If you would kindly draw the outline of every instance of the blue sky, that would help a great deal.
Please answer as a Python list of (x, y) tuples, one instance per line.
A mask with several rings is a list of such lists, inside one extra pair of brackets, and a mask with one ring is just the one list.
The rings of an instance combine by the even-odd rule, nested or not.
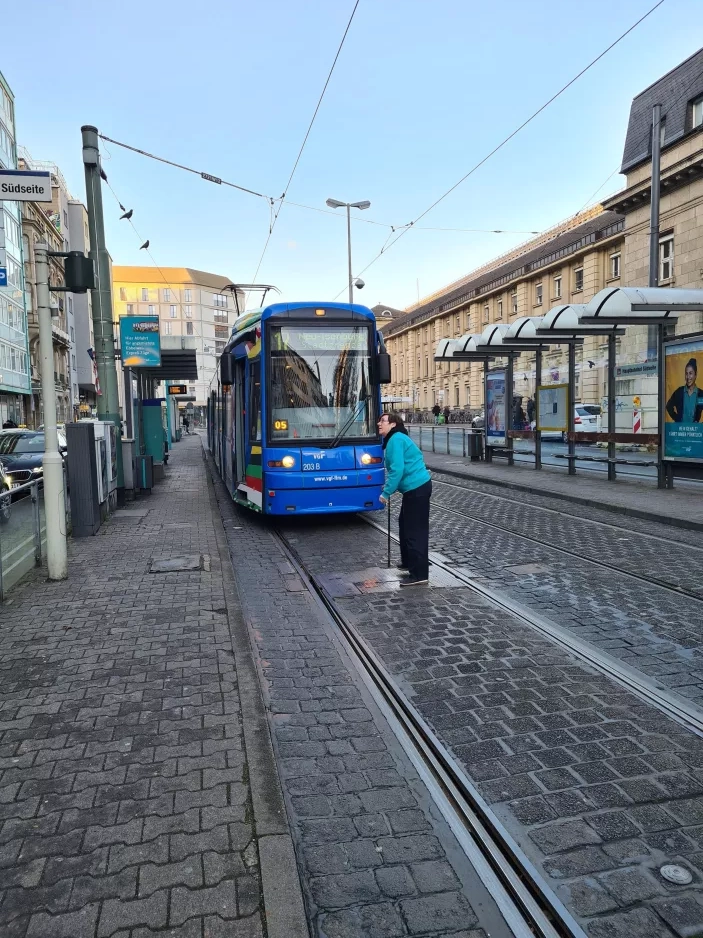
[[(19, 142), (36, 158), (58, 163), (75, 197), (84, 198), (79, 126), (90, 122), (111, 137), (275, 197), (282, 192), (352, 8), (354, 0), (214, 0), (196, 7), (181, 0), (121, 0), (120, 5), (74, 0), (32, 0), (32, 18), (37, 37), (28, 56), (26, 41), (4, 41), (0, 67), (15, 93)], [(412, 220), (654, 4), (654, 0), (593, 0), (585, 6), (572, 0), (362, 0), (288, 194), (291, 200), (324, 209), (326, 197), (373, 203), (361, 218), (399, 226)], [(520, 134), (420, 223), (431, 228), (542, 230), (578, 211), (619, 166), (631, 98), (700, 47), (700, 0), (668, 0)], [(194, 266), (250, 283), (266, 238), (270, 216), (267, 202), (146, 159), (110, 144), (102, 157), (110, 181), (160, 266)], [(403, 307), (428, 294), (526, 239), (529, 235), (414, 229), (363, 275), (367, 285), (359, 301)], [(285, 299), (332, 299), (346, 286), (346, 227), (341, 210), (336, 217), (285, 205), (281, 212), (258, 278), (279, 286)], [(109, 190), (104, 191), (108, 245), (115, 263), (150, 264), (135, 231), (124, 221)], [(378, 253), (390, 230), (359, 220), (352, 229), (355, 274)], [(27, 10), (14, 3), (3, 10), (3, 35), (20, 35), (27, 23)], [(620, 189), (623, 179), (616, 172), (599, 193), (599, 198)]]

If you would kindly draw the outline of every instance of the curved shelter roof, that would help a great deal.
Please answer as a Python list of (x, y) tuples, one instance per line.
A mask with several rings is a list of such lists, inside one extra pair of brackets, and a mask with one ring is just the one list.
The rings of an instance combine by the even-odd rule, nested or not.
[(583, 315), (583, 319), (624, 325), (629, 324), (649, 324), (676, 319), (679, 312), (690, 311), (703, 311), (703, 290), (659, 287), (623, 287), (600, 290), (586, 305)]

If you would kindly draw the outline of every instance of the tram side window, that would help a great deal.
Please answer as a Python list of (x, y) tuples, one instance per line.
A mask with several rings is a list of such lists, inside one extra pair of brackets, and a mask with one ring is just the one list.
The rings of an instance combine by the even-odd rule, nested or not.
[(250, 419), (249, 428), (249, 436), (250, 442), (261, 442), (261, 365), (259, 361), (250, 364), (249, 371), (249, 391), (248, 395), (249, 403), (249, 415)]

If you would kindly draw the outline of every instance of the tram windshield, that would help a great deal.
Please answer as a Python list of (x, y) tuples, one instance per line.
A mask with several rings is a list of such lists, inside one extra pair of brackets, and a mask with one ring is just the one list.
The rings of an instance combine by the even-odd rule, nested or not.
[(296, 325), (273, 326), (270, 333), (270, 386), (269, 397), (270, 437), (271, 441), (306, 440), (333, 440), (340, 434), (345, 438), (365, 438), (376, 436), (376, 421), (369, 377), (370, 355), (370, 331), (368, 326), (354, 324)]

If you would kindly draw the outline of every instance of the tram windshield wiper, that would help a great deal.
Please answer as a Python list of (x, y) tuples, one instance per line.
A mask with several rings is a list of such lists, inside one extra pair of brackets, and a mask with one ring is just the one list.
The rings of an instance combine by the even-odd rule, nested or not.
[(361, 413), (363, 408), (371, 398), (371, 394), (368, 394), (361, 397), (354, 410), (347, 419), (345, 423), (333, 439), (328, 445), (327, 448), (334, 448), (345, 435)]

